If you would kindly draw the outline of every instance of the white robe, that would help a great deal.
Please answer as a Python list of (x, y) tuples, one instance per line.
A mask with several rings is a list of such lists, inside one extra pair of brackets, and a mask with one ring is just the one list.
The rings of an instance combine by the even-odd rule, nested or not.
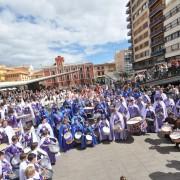
[(25, 180), (25, 178), (26, 180), (25, 171), (27, 167), (28, 166), (27, 161), (24, 161), (20, 163), (19, 170), (19, 180)]
[(49, 132), (51, 137), (54, 137), (54, 134), (52, 129), (49, 123), (44, 123), (46, 124), (40, 124), (38, 127), (37, 131), (37, 135), (40, 136), (40, 132), (43, 127), (46, 127), (47, 128)]
[(15, 134), (15, 133), (12, 127), (10, 126), (6, 126), (8, 127), (4, 128), (4, 130), (8, 137), (9, 143), (10, 145), (12, 142), (12, 138)]

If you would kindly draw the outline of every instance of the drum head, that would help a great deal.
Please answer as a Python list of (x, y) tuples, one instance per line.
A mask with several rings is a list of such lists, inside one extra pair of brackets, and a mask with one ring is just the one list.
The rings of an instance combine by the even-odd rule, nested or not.
[(49, 167), (50, 160), (48, 159), (50, 158), (45, 157), (44, 158), (39, 161), (41, 162), (39, 162), (42, 167), (45, 168)]
[(173, 140), (175, 140), (180, 139), (180, 132), (174, 132), (170, 134), (170, 138)]
[(64, 134), (64, 139), (66, 139), (66, 140), (70, 138), (72, 134), (69, 132), (68, 132)]
[(105, 134), (109, 134), (110, 132), (110, 128), (106, 127), (103, 127), (103, 131)]
[(92, 136), (90, 135), (86, 135), (86, 140), (88, 141), (92, 141)]
[(19, 156), (15, 156), (13, 157), (12, 157), (11, 161), (11, 165), (14, 167), (19, 166), (20, 162), (20, 157)]
[(75, 139), (79, 140), (82, 136), (82, 132), (76, 132), (75, 135)]
[(23, 150), (24, 152), (25, 153), (27, 154), (30, 153), (31, 149), (28, 147), (27, 147)]
[(49, 145), (49, 150), (53, 153), (57, 153), (61, 150), (59, 150), (59, 145), (57, 144), (51, 144), (53, 145)]
[(127, 121), (127, 125), (133, 125), (139, 123), (140, 121), (135, 120), (131, 120), (131, 119)]

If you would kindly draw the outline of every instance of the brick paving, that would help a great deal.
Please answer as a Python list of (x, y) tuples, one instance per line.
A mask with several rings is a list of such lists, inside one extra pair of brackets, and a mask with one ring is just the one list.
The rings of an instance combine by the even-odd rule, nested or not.
[(128, 180), (180, 180), (180, 151), (171, 143), (169, 139), (160, 138), (155, 134), (147, 134), (143, 136), (134, 136), (127, 141), (123, 143), (119, 143), (103, 144), (98, 145), (94, 148), (88, 148), (85, 150), (80, 150), (74, 149), (58, 157), (56, 166), (54, 166), (54, 180), (119, 180), (122, 175), (126, 176)]

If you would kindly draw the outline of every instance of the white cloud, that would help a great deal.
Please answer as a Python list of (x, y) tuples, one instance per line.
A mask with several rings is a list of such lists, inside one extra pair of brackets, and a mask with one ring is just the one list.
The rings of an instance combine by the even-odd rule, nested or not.
[[(7, 8), (0, 11), (0, 63), (15, 64), (31, 64), (35, 65), (44, 64), (52, 64), (55, 56), (60, 55), (64, 56), (66, 61), (71, 62), (77, 62), (85, 60), (86, 55), (91, 55), (104, 51), (103, 48), (95, 48), (95, 46), (103, 45), (110, 42), (115, 43), (126, 39), (127, 37), (125, 7), (127, 0), (93, 0), (89, 1), (83, 0), (50, 0), (28, 0), (24, 1), (20, 0), (2, 0), (0, 3), (0, 7)], [(35, 18), (35, 22), (31, 22), (31, 19), (26, 19), (30, 16)], [(17, 16), (25, 17), (17, 22)], [(73, 44), (77, 44), (77, 47), (68, 48)]]

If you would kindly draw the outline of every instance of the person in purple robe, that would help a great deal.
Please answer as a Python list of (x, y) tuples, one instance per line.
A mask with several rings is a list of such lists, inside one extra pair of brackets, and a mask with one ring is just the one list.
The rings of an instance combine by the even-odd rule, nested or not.
[(19, 156), (23, 151), (22, 146), (20, 145), (18, 137), (15, 135), (12, 137), (12, 144), (6, 149), (5, 153), (10, 159), (14, 156)]
[(175, 116), (178, 118), (180, 118), (180, 98), (176, 103), (174, 113), (175, 111)]
[[(99, 130), (99, 140), (102, 141), (106, 140), (111, 141), (112, 141), (112, 135), (110, 131), (110, 124), (105, 115), (103, 115), (105, 114), (101, 115), (101, 118), (98, 124)], [(104, 132), (103, 129), (105, 127), (109, 128), (109, 135)]]
[(150, 102), (148, 102), (146, 106), (145, 111), (143, 113), (143, 119), (147, 121), (147, 132), (151, 133), (155, 132), (155, 128), (156, 124), (155, 121), (156, 123), (156, 117), (154, 109)]
[(115, 107), (111, 107), (112, 111), (112, 113), (110, 119), (110, 124), (111, 130), (112, 140), (116, 141), (125, 140), (127, 139), (127, 132), (125, 128), (125, 124), (124, 120), (123, 115), (119, 112), (118, 111)]
[(10, 163), (9, 163), (5, 157), (5, 156), (4, 152), (0, 151), (0, 170), (1, 174), (0, 174), (3, 180), (9, 180), (9, 178), (10, 180), (9, 175), (13, 173), (12, 167)]
[(138, 105), (135, 104), (134, 99), (133, 97), (130, 97), (128, 101), (129, 101), (128, 105), (128, 109), (130, 117), (131, 118), (137, 117), (141, 116), (141, 113), (139, 108)]
[(56, 143), (58, 141), (54, 138), (49, 136), (49, 132), (47, 130), (43, 132), (42, 137), (40, 143), (40, 148), (41, 148), (46, 152), (47, 152), (48, 155), (51, 163), (51, 165), (55, 165), (56, 161), (55, 153), (51, 152), (48, 146), (49, 145)]
[(161, 128), (167, 116), (167, 110), (165, 104), (161, 99), (160, 97), (157, 97), (155, 102), (153, 106), (155, 111), (156, 117), (156, 132), (158, 132)]

